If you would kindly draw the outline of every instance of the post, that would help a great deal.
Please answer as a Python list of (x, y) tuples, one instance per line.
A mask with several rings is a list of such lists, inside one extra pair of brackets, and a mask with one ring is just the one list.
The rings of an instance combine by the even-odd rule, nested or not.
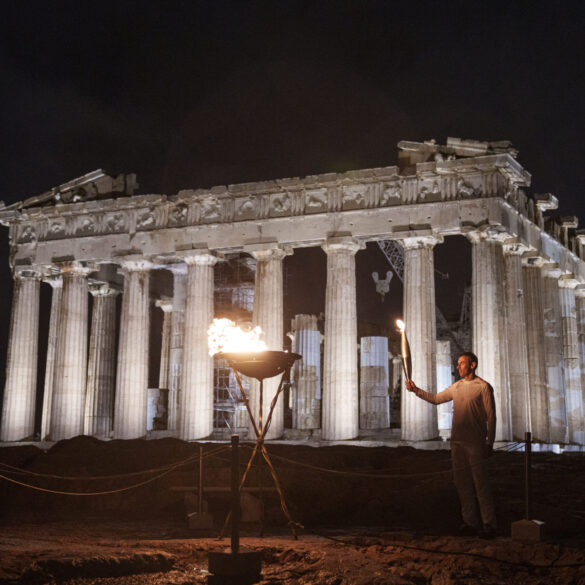
[(527, 431), (525, 434), (525, 516), (526, 520), (531, 520), (531, 432)]
[(200, 517), (202, 513), (203, 503), (203, 446), (199, 446), (199, 466), (198, 489), (198, 513)]
[(232, 500), (231, 515), (231, 549), (233, 555), (239, 553), (239, 536), (240, 514), (239, 474), (239, 436), (235, 434), (231, 436), (232, 456), (231, 483)]

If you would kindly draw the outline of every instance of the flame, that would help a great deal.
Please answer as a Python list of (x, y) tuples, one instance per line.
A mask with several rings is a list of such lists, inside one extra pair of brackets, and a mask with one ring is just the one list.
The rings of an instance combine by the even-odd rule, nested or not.
[(401, 319), (397, 319), (396, 322), (396, 324), (401, 333), (405, 331), (405, 324)]
[(225, 318), (223, 319), (214, 319), (208, 330), (208, 344), (210, 357), (219, 352), (257, 352), (264, 351), (268, 349), (264, 341), (260, 339), (263, 334), (261, 328), (258, 326), (248, 331), (244, 331), (231, 320)]

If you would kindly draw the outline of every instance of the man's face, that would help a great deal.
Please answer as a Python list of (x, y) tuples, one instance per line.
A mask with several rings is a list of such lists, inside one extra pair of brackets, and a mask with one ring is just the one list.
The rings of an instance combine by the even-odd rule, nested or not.
[(457, 364), (457, 369), (459, 374), (461, 378), (465, 378), (468, 374), (472, 373), (475, 367), (475, 363), (471, 362), (469, 356), (459, 356)]

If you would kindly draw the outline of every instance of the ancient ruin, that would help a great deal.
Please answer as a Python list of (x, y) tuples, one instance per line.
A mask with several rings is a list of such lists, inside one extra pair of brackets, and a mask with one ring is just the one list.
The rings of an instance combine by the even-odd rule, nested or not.
[[(538, 442), (585, 445), (585, 231), (578, 230), (576, 218), (550, 214), (558, 205), (554, 195), (529, 193), (530, 175), (518, 162), (511, 143), (448, 139), (447, 144), (400, 142), (398, 166), (182, 191), (173, 195), (137, 195), (134, 175), (112, 177), (98, 170), (31, 199), (0, 208), (0, 221), (9, 231), (14, 288), (6, 380), (0, 428), (0, 441), (33, 440), (36, 412), (42, 411), (40, 439), (60, 440), (82, 434), (103, 438), (129, 439), (160, 431), (188, 440), (210, 437), (228, 412), (232, 427), (245, 427), (246, 419), (231, 392), (235, 387), (225, 364), (215, 364), (207, 349), (207, 330), (223, 295), (261, 326), (270, 349), (283, 349), (288, 327), (283, 320), (283, 258), (301, 247), (320, 247), (327, 258), (326, 304), (322, 331), (314, 315), (297, 315), (290, 326), (292, 349), (304, 357), (295, 369), (289, 400), (293, 429), (324, 440), (346, 440), (390, 426), (389, 389), (398, 383), (399, 363), (388, 352), (388, 339), (372, 336), (362, 339), (358, 352), (355, 254), (368, 242), (391, 243), (403, 256), (403, 310), (412, 353), (413, 377), (419, 386), (433, 392), (450, 383), (450, 353), (446, 339), (437, 340), (433, 248), (447, 236), (462, 235), (471, 240), (473, 271), (471, 293), (472, 350), (479, 356), (479, 374), (493, 384), (496, 398), (499, 442), (520, 438), (530, 429)], [(404, 441), (422, 441), (448, 435), (451, 415), (403, 393), (399, 428)], [(51, 286), (52, 298), (42, 400), (36, 400), (41, 282)], [(162, 332), (157, 356), (151, 355), (151, 313), (161, 310)], [(282, 437), (285, 430), (283, 401), (276, 409), (269, 438)], [(153, 358), (160, 362), (159, 388), (148, 388), (148, 367)], [(392, 274), (375, 278), (378, 292), (384, 299)], [(270, 403), (273, 382), (266, 380), (264, 400)], [(225, 271), (220, 287), (216, 275)]]

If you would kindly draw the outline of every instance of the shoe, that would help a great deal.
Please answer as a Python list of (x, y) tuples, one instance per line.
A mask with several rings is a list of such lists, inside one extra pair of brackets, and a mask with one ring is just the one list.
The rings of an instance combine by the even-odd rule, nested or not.
[(496, 530), (493, 526), (489, 525), (483, 525), (483, 527), (481, 530), (479, 534), (481, 538), (489, 540), (494, 539), (496, 536)]
[(459, 536), (468, 537), (476, 536), (478, 533), (477, 529), (472, 526), (466, 524), (462, 524), (459, 528), (457, 533)]

